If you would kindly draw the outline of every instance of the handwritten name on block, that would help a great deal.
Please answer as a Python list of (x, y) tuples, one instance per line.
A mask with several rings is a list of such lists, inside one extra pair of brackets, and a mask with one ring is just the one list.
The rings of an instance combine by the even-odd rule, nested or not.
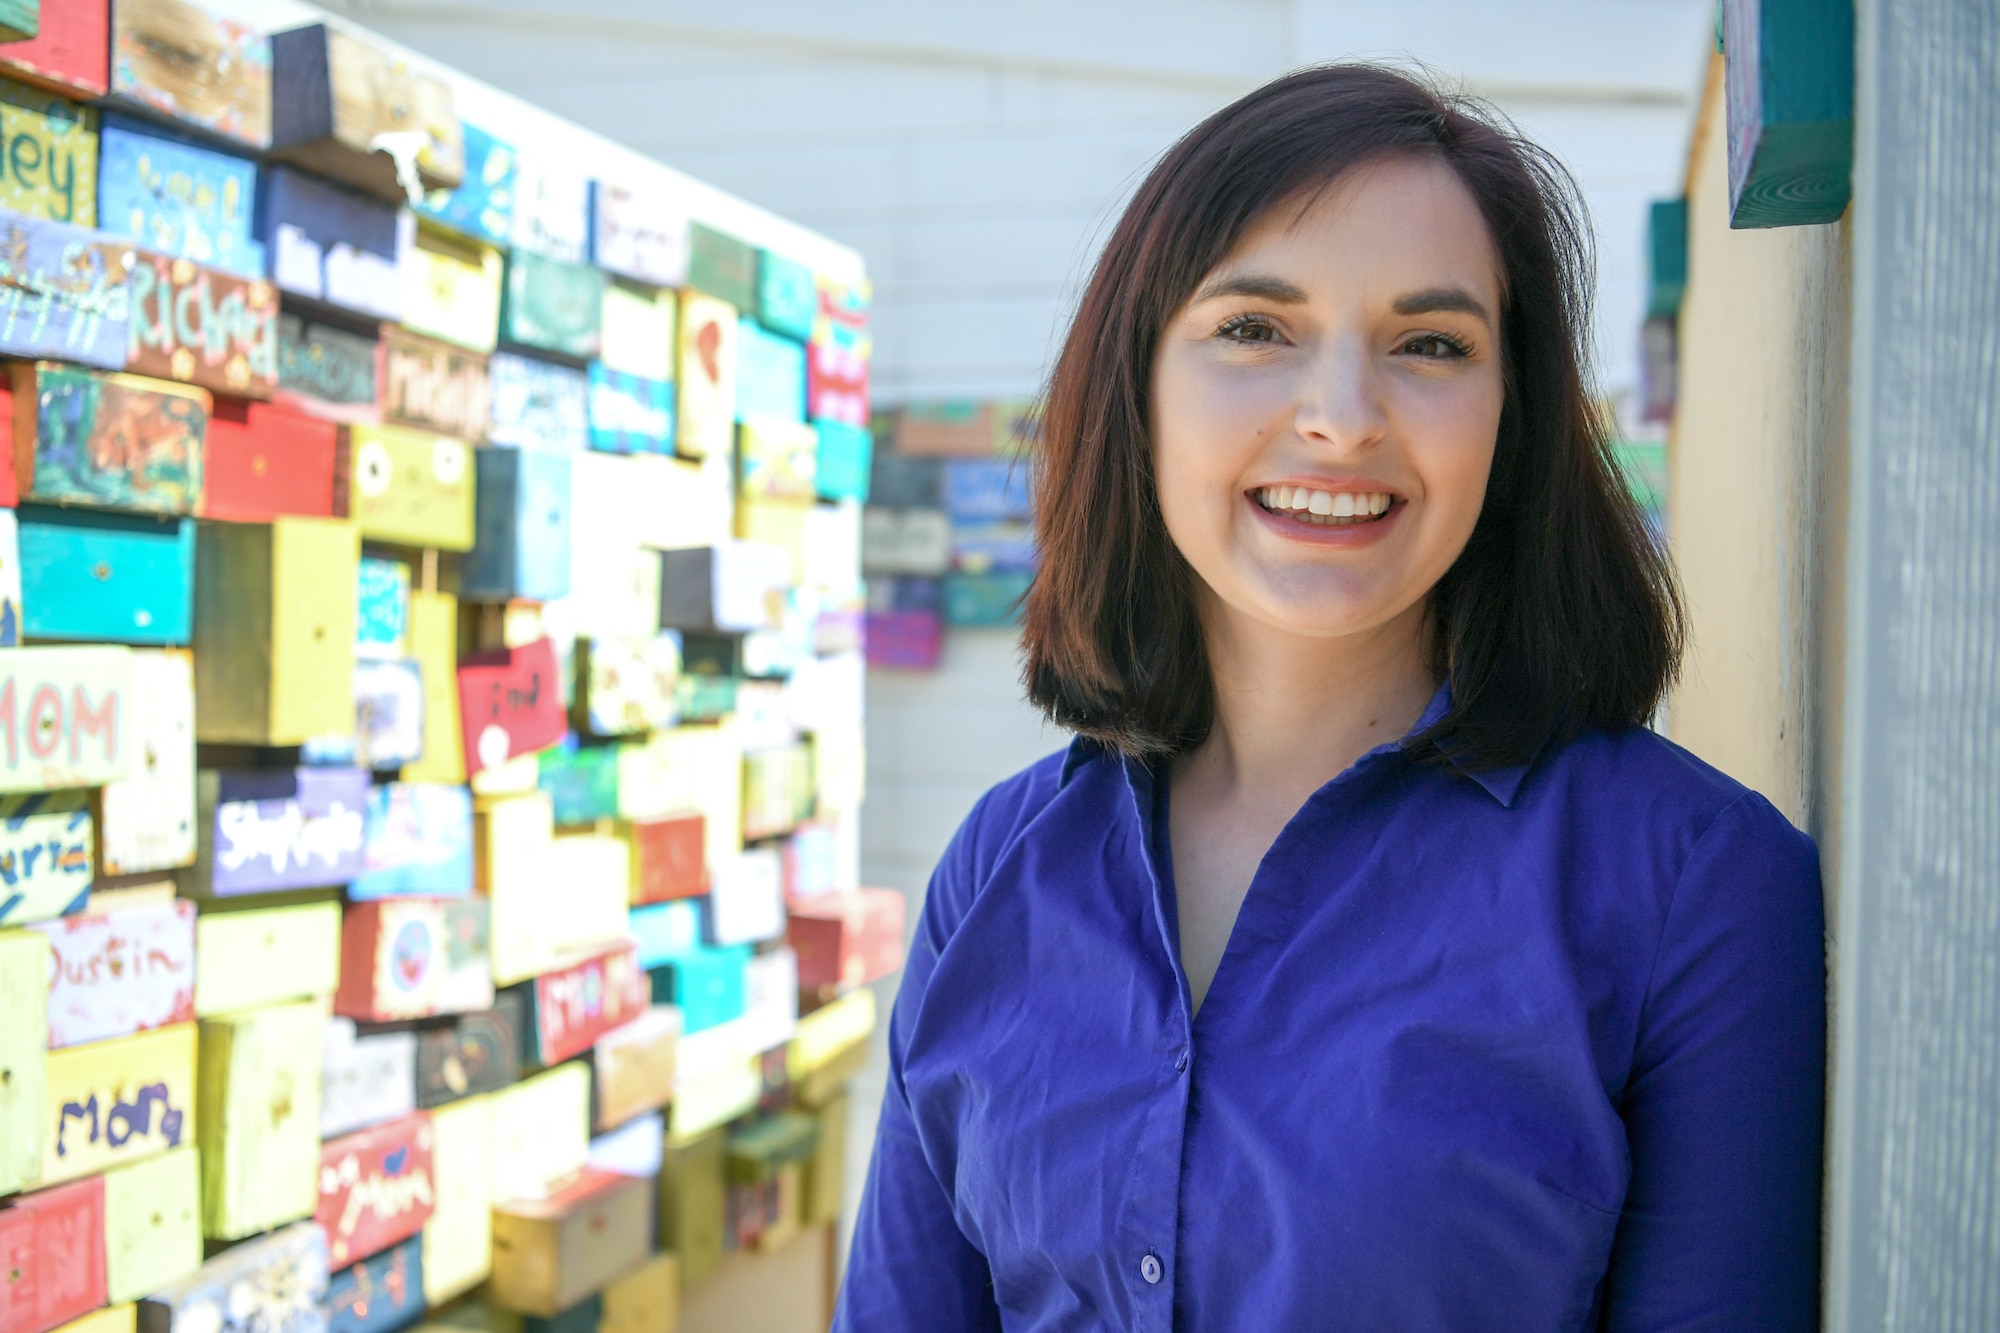
[(22, 924), (80, 911), (90, 887), (94, 849), (94, 831), (87, 794), (81, 791), (0, 796), (0, 924)]
[(588, 1050), (601, 1036), (643, 1014), (650, 1002), (650, 985), (638, 962), (636, 947), (629, 944), (535, 978), (533, 987), (536, 1057), (543, 1065), (553, 1065)]
[(568, 725), (553, 645), (546, 637), (517, 648), (462, 659), (458, 672), (465, 767), (469, 774), (502, 765), (511, 758), (549, 748), (560, 741)]
[(51, 1183), (81, 1177), (162, 1153), (195, 1138), (195, 1025), (182, 1024), (128, 1037), (54, 1051), (47, 1060), (46, 1113), (42, 1181)]
[(49, 939), (54, 958), (48, 1001), (49, 1043), (52, 1048), (74, 1046), (188, 1022), (194, 1019), (195, 936), (193, 903), (182, 899), (68, 917), (34, 926)]
[(432, 430), (473, 442), (484, 439), (491, 414), (488, 362), (487, 356), (389, 326), (384, 331), (378, 380), (384, 421)]
[(96, 226), (98, 207), (98, 115), (94, 110), (6, 80), (0, 80), (0, 146), (4, 146), (8, 169), (0, 178), (0, 207), (83, 227)]
[(422, 1238), (414, 1236), (389, 1249), (359, 1261), (332, 1275), (328, 1292), (329, 1333), (390, 1333), (413, 1322), (425, 1309)]
[(212, 821), (204, 828), (205, 878), (197, 873), (195, 889), (219, 896), (351, 882), (362, 870), (368, 776), (358, 769), (304, 768), (295, 770), (206, 772), (201, 775), (203, 807), (213, 811)]
[(55, 357), (113, 371), (123, 367), (128, 353), (130, 246), (90, 229), (0, 210), (0, 352), (20, 358)]
[(690, 222), (684, 209), (665, 193), (597, 180), (592, 185), (592, 261), (601, 269), (656, 286), (679, 287), (686, 282), (691, 246)]
[(418, 1233), (436, 1206), (432, 1162), (433, 1138), (429, 1114), (418, 1112), (389, 1123), (326, 1143), (320, 1153), (319, 1202), (314, 1218), (327, 1233), (331, 1261), (337, 1265), (354, 1262)]
[(308, 320), (294, 314), (281, 314), (279, 321), (279, 387), (275, 399), (308, 415), (336, 421), (367, 423), (377, 419), (377, 340), (324, 322)]
[(130, 277), (130, 327), (127, 368), (141, 374), (193, 384), (220, 392), (262, 398), (270, 396), (278, 384), (278, 300), (275, 288), (260, 278), (245, 278), (182, 259), (141, 252)]

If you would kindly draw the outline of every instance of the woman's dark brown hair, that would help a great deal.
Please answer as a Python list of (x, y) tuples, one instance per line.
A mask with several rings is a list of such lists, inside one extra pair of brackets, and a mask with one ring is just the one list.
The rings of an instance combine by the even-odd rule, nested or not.
[(1043, 563), (1024, 604), (1028, 694), (1055, 722), (1131, 755), (1174, 753), (1201, 743), (1213, 725), (1213, 687), (1193, 594), (1194, 573), (1170, 540), (1156, 495), (1149, 425), (1149, 386), (1158, 339), (1167, 323), (1266, 210), (1326, 185), (1359, 164), (1388, 157), (1427, 157), (1453, 168), (1478, 202), (1500, 257), (1505, 398), (1484, 506), (1464, 552), (1431, 593), (1431, 665), (1453, 685), (1451, 710), (1414, 742), (1474, 767), (1524, 762), (1544, 744), (1588, 725), (1622, 728), (1646, 721), (1678, 667), (1683, 621), (1672, 572), (1610, 459), (1603, 417), (1586, 400), (1580, 350), (1587, 331), (1592, 254), (1574, 182), (1558, 164), (1471, 103), (1392, 70), (1362, 64), (1303, 69), (1257, 90), (1200, 124), (1164, 156), (1135, 194), (1098, 262), (1050, 379), (1036, 464), (1036, 514)]

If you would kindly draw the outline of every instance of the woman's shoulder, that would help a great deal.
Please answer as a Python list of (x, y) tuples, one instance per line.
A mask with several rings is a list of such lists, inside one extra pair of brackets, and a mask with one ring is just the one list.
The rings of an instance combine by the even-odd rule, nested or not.
[(988, 788), (975, 803), (955, 836), (951, 855), (957, 857), (981, 880), (1004, 851), (1059, 794), (1070, 771), (1089, 754), (1079, 752), (1092, 746), (1080, 739), (1046, 756)]

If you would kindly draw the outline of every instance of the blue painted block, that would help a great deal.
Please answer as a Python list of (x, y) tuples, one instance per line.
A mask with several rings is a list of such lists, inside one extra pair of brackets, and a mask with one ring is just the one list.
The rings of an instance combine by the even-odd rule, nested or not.
[(327, 1333), (392, 1333), (420, 1319), (427, 1309), (422, 1277), (422, 1235), (414, 1236), (331, 1275), (327, 1295)]
[(682, 1011), (684, 1035), (702, 1031), (741, 1016), (745, 1008), (745, 971), (753, 951), (749, 944), (719, 948), (703, 947), (678, 956), (674, 960), (648, 971), (655, 1003), (673, 1003)]
[(153, 645), (184, 645), (190, 642), (195, 526), (190, 519), (165, 519), (24, 505), (19, 511), (24, 635), (31, 637)]
[(818, 495), (827, 500), (851, 500), (865, 503), (869, 499), (873, 469), (873, 436), (869, 429), (838, 421), (827, 420), (816, 423), (818, 438), (815, 483)]
[(127, 355), (130, 317), (129, 272), (120, 254), (128, 247), (96, 231), (0, 210), (0, 354), (27, 359), (53, 357), (112, 370), (123, 369)]
[(381, 783), (368, 789), (363, 852), (365, 870), (349, 885), (348, 896), (353, 902), (401, 896), (468, 897), (474, 885), (473, 806), (470, 790), (463, 786), (429, 783)]
[(477, 464), (475, 542), (462, 567), (461, 594), (469, 598), (547, 601), (568, 596), (570, 585), (571, 460), (565, 455), (522, 449), (480, 449), (474, 452)]
[(803, 422), (806, 418), (806, 345), (781, 334), (768, 331), (750, 317), (739, 320), (737, 375), (736, 420), (743, 421), (764, 417)]
[(358, 656), (391, 658), (402, 656), (408, 628), (411, 585), (411, 567), (400, 561), (365, 556), (358, 564), (358, 612), (356, 650)]
[(254, 161), (165, 135), (137, 122), (106, 113), (100, 135), (98, 211), (100, 229), (172, 257), (185, 258), (247, 278), (265, 277), (265, 251), (254, 232), (257, 192), (257, 168)]
[(1023, 462), (1005, 458), (954, 458), (946, 461), (943, 471), (943, 507), (953, 520), (959, 522), (1025, 521), (1031, 517), (1030, 468)]
[(1040, 565), (1032, 526), (1023, 522), (954, 525), (951, 532), (951, 563), (954, 571), (970, 574), (1006, 573), (1031, 573)]
[(489, 360), (490, 410), (489, 442), (494, 445), (574, 454), (589, 444), (589, 401), (588, 376), (581, 370), (508, 352), (496, 352)]
[(629, 932), (636, 943), (640, 967), (649, 971), (699, 949), (703, 938), (702, 899), (688, 898), (633, 908), (629, 914)]
[(814, 275), (808, 266), (768, 250), (759, 251), (757, 319), (765, 327), (803, 342), (811, 338), (818, 311), (818, 291)]
[(505, 247), (509, 244), (513, 226), (518, 157), (515, 148), (469, 122), (463, 122), (464, 176), (458, 188), (429, 191), (414, 205), (415, 213), (486, 244)]
[(290, 167), (276, 166), (265, 174), (256, 231), (268, 254), (271, 281), (281, 289), (380, 319), (400, 319), (403, 302), (399, 258), (411, 239), (411, 227), (391, 204)]
[(676, 421), (674, 384), (609, 369), (598, 362), (589, 367), (589, 397), (590, 447), (602, 452), (626, 454), (645, 453), (672, 454), (674, 447)]

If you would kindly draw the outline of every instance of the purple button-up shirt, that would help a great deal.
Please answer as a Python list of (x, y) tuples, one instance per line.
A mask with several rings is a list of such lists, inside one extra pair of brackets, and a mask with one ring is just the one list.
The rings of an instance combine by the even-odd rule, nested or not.
[(1257, 868), (1205, 1003), (1195, 1015), (1180, 960), (1164, 782), (1148, 768), (1081, 741), (991, 790), (957, 834), (932, 880), (891, 1024), (891, 1075), (835, 1328), (860, 1333), (985, 1329), (1310, 1330), (1814, 1329), (1817, 1325), (1824, 1020), (1823, 912), (1814, 846), (1764, 800), (1652, 733), (1586, 734), (1519, 769), (1466, 773), (1385, 745), (1314, 793)]

